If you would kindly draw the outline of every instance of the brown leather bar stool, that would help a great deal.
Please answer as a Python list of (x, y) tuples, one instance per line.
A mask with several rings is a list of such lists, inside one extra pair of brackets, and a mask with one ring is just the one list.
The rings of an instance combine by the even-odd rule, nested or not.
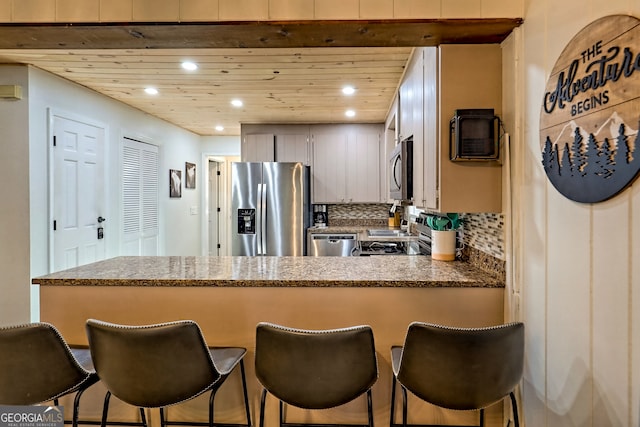
[[(255, 367), (256, 375), (263, 386), (260, 407), (260, 427), (264, 426), (265, 403), (267, 392), (279, 399), (280, 426), (290, 427), (299, 426), (331, 426), (335, 424), (286, 423), (284, 415), (284, 403), (305, 409), (326, 409), (336, 407), (347, 403), (366, 393), (368, 413), (368, 423), (357, 425), (373, 427), (373, 417), (371, 388), (378, 379), (377, 361), (372, 330), (369, 326), (358, 326), (340, 329), (324, 330), (306, 330), (289, 328), (264, 322), (258, 324), (256, 332)], [(349, 424), (337, 424), (344, 426)]]
[[(94, 371), (84, 368), (75, 357), (73, 352), (56, 328), (48, 323), (31, 323), (0, 328), (0, 405), (32, 405), (50, 401), (57, 405), (60, 397), (75, 393), (71, 424), (75, 427), (79, 424), (78, 413), (80, 399), (85, 390), (98, 381), (98, 377)], [(74, 349), (75, 354), (86, 362), (89, 349)]]
[[(124, 402), (140, 408), (159, 408), (161, 426), (174, 425), (207, 426), (223, 425), (214, 423), (214, 397), (219, 388), (238, 365), (240, 366), (247, 424), (224, 424), (224, 426), (251, 426), (251, 421), (243, 360), (247, 349), (239, 347), (208, 347), (198, 325), (194, 321), (186, 320), (150, 325), (136, 326), (120, 325), (89, 319), (86, 326), (92, 358), (98, 375), (107, 388), (103, 409), (102, 426), (107, 424), (109, 401), (112, 394)], [(190, 400), (209, 391), (209, 422), (166, 421), (164, 408)], [(146, 425), (144, 417), (142, 422)]]
[[(409, 325), (403, 346), (395, 346), (391, 348), (393, 376), (392, 381), (390, 427), (414, 425), (407, 423), (407, 390), (426, 402), (445, 408), (457, 410), (479, 410), (480, 419), (479, 426), (484, 426), (484, 409), (510, 396), (512, 404), (515, 427), (519, 426), (517, 404), (514, 392), (523, 375), (524, 357), (524, 324), (519, 322), (484, 328), (458, 328), (419, 322), (414, 322)], [(402, 424), (394, 423), (396, 382), (400, 383), (403, 397), (402, 402), (403, 417)]]

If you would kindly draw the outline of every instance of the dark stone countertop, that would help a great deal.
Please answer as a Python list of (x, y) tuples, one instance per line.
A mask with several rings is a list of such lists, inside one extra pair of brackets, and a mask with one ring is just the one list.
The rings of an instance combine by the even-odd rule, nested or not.
[(252, 257), (230, 256), (216, 257), (170, 256), (148, 257), (117, 257), (31, 279), (32, 283), (44, 286), (115, 286), (180, 287), (372, 287), (423, 288), (458, 287), (503, 288), (505, 282), (466, 262), (457, 261), (449, 262), (432, 260), (429, 256), (408, 256), (334, 257)]

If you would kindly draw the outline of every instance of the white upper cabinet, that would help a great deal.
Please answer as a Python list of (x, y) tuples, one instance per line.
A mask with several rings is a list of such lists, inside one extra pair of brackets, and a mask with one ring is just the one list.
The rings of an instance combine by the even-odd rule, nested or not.
[(381, 131), (377, 132), (366, 132), (353, 134), (347, 144), (347, 156), (348, 162), (346, 170), (346, 198), (348, 202), (368, 203), (374, 203), (381, 202), (380, 179), (381, 169), (380, 171)]
[(313, 164), (312, 168), (313, 182), (313, 203), (379, 203), (383, 201), (381, 191), (381, 169), (380, 155), (382, 148), (383, 124), (378, 125), (316, 125), (311, 127), (311, 134), (313, 146)]
[(274, 142), (275, 138), (273, 134), (250, 134), (242, 136), (241, 145), (241, 161), (246, 162), (271, 162), (275, 160)]
[(279, 162), (301, 162), (306, 165), (310, 165), (309, 146), (309, 133), (303, 134), (279, 134), (275, 135), (275, 160)]
[(320, 125), (298, 124), (246, 124), (241, 127), (242, 150), (241, 155), (242, 161), (260, 162), (265, 161), (290, 162), (300, 162), (311, 166), (313, 202), (330, 204), (339, 203), (380, 203), (386, 201), (386, 196), (381, 193), (382, 184), (386, 179), (385, 162), (381, 162), (381, 155), (384, 151), (383, 136), (384, 124), (334, 124)]
[(301, 162), (306, 165), (310, 165), (309, 125), (267, 124), (243, 124), (241, 127), (241, 155), (242, 161), (267, 162)]
[(313, 164), (312, 168), (313, 184), (313, 203), (344, 203), (346, 200), (346, 167), (347, 163), (346, 154), (346, 147), (348, 138), (346, 134), (333, 133), (321, 130), (312, 134), (313, 150)]
[(498, 44), (479, 45), (445, 45), (415, 49), (399, 91), (400, 103), (400, 140), (413, 135), (413, 204), (418, 207), (441, 212), (501, 212), (502, 178), (500, 163), (495, 161), (478, 161), (454, 162), (449, 159), (449, 122), (457, 109), (479, 109), (492, 108), (499, 117), (501, 110), (501, 50)]

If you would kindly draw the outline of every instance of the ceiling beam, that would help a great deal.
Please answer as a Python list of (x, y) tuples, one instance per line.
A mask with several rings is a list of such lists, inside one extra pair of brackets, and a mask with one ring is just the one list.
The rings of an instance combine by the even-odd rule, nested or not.
[(523, 22), (521, 18), (495, 18), (491, 19), (432, 19), (412, 20), (296, 21), (184, 23), (126, 23), (20, 24), (10, 23), (0, 24), (0, 49), (173, 49), (196, 48), (276, 48), (309, 47), (396, 47), (433, 46), (444, 44), (500, 43), (518, 26)]

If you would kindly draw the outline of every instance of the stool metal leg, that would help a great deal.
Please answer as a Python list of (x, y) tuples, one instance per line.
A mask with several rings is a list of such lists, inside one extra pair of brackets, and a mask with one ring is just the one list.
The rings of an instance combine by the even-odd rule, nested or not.
[(408, 405), (407, 398), (407, 391), (405, 387), (401, 385), (401, 389), (403, 398), (402, 403), (403, 401), (403, 409), (402, 407), (403, 415), (402, 413), (403, 419), (403, 427), (407, 427), (407, 421), (408, 415), (407, 417), (408, 408), (407, 410)]
[(141, 423), (144, 427), (148, 427), (146, 419), (145, 411), (144, 408), (139, 408), (140, 413), (141, 417)]
[(510, 392), (510, 396), (512, 405), (512, 409), (514, 418), (514, 423), (515, 427), (519, 427), (519, 421), (517, 403), (515, 394), (512, 390), (512, 392)]
[(373, 415), (372, 400), (372, 393), (370, 388), (367, 392), (367, 405), (368, 419), (368, 423), (369, 427), (374, 427)]
[(279, 404), (279, 426), (282, 427), (285, 421), (284, 418), (284, 404), (280, 399)]
[(214, 400), (216, 391), (215, 389), (211, 391), (209, 401), (209, 427), (214, 427)]
[(78, 427), (79, 415), (79, 405), (80, 399), (82, 395), (86, 389), (83, 389), (78, 391), (75, 396), (74, 399), (72, 418), (72, 427)]
[(244, 364), (244, 360), (241, 358), (240, 363), (241, 375), (245, 406), (247, 423), (247, 427), (251, 427), (252, 425), (250, 410), (246, 379), (245, 372)]
[(264, 423), (265, 403), (267, 390), (264, 387), (261, 394), (260, 411), (259, 427), (264, 427)]
[(111, 392), (107, 391), (105, 395), (105, 397), (103, 405), (103, 410), (101, 422), (101, 427), (106, 427), (108, 414), (109, 405), (109, 401), (111, 396)]
[(396, 383), (396, 379), (395, 375), (392, 375), (392, 380), (391, 397), (390, 418), (390, 420), (389, 427), (393, 427), (394, 425), (395, 411), (395, 403)]

